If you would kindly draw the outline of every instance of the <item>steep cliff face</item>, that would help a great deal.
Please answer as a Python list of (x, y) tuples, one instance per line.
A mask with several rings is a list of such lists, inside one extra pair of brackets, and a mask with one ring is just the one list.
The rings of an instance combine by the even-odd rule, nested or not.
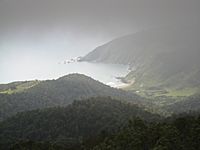
[(178, 90), (185, 88), (191, 88), (195, 89), (200, 86), (200, 58), (199, 60), (200, 52), (200, 32), (197, 27), (172, 27), (168, 28), (162, 28), (144, 31), (116, 39), (104, 45), (99, 47), (81, 59), (87, 61), (110, 63), (124, 64), (128, 64), (133, 70), (127, 75), (125, 79), (129, 81), (135, 80), (134, 84), (129, 89), (137, 90), (146, 89), (158, 88), (163, 90), (168, 88)]

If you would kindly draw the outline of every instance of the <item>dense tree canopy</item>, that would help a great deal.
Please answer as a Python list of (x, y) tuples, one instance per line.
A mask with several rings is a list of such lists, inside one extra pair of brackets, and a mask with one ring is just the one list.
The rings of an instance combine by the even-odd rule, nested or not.
[[(105, 96), (110, 96), (118, 99), (130, 101), (134, 103), (141, 104), (141, 103), (146, 104), (144, 99), (134, 94), (110, 87), (92, 79), (92, 78), (79, 74), (72, 74), (60, 78), (56, 80), (53, 80), (37, 82), (37, 84), (30, 88), (26, 88), (22, 91), (10, 94), (0, 94), (0, 121), (10, 116), (14, 115), (18, 112), (28, 111), (29, 110), (40, 109), (50, 107), (61, 106), (65, 106), (71, 103), (75, 100), (79, 100), (88, 98), (93, 97), (102, 96), (107, 97)], [(16, 87), (16, 83), (7, 85), (2, 85), (0, 90), (4, 88), (4, 89), (9, 88), (9, 90), (11, 86)], [(17, 83), (17, 87), (20, 84), (24, 84), (24, 82), (20, 83)], [(26, 87), (29, 82), (27, 82)]]
[(88, 100), (79, 101), (75, 101), (70, 105), (66, 107), (57, 107), (45, 109), (35, 110), (27, 112), (20, 113), (13, 117), (7, 119), (0, 124), (0, 145), (4, 146), (7, 145), (11, 145), (16, 142), (20, 140), (43, 141), (66, 143), (79, 143), (80, 140), (89, 138), (94, 137), (102, 133), (106, 134), (110, 134), (118, 130), (122, 126), (126, 125), (129, 119), (133, 117), (139, 117), (149, 121), (157, 120), (159, 117), (143, 110), (135, 105), (116, 100), (109, 97), (105, 98), (98, 97), (100, 98), (92, 98)]
[(200, 117), (184, 116), (186, 117), (182, 117), (174, 119), (172, 118), (173, 121), (166, 121), (158, 123), (146, 123), (146, 122), (139, 119), (136, 119), (129, 122), (129, 125), (116, 134), (107, 138), (106, 137), (104, 141), (93, 148), (91, 149), (96, 150), (199, 150), (200, 148)]

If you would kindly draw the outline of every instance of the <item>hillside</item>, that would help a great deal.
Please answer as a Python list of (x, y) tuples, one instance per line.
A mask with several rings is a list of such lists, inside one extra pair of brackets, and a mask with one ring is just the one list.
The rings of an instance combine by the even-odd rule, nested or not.
[(150, 124), (143, 121), (139, 119), (134, 120), (129, 122), (129, 125), (114, 135), (107, 138), (102, 142), (96, 145), (92, 150), (147, 150), (151, 150), (149, 149), (156, 150), (198, 150), (200, 147), (199, 139), (200, 137), (200, 116), (184, 115), (185, 116), (174, 117), (174, 116), (163, 122)]
[[(39, 81), (33, 86), (28, 88), (24, 88), (23, 91), (17, 92), (13, 92), (16, 88), (10, 89), (9, 93), (0, 94), (0, 120), (4, 119), (19, 112), (30, 110), (39, 109), (50, 107), (59, 106), (65, 106), (71, 103), (75, 100), (79, 100), (88, 98), (92, 97), (103, 96), (110, 96), (114, 98), (130, 101), (133, 103), (145, 105), (145, 100), (136, 95), (120, 90), (112, 88), (84, 75), (78, 74), (71, 74), (60, 78), (56, 80)], [(22, 86), (25, 82), (21, 82)], [(5, 88), (9, 85), (4, 85)], [(17, 87), (20, 86), (18, 82)], [(17, 83), (13, 83), (14, 86)]]
[(55, 150), (78, 150), (82, 149), (87, 150), (109, 150), (124, 149), (128, 150), (137, 149), (137, 150), (152, 149), (189, 150), (187, 149), (195, 150), (199, 149), (200, 128), (200, 119), (199, 112), (195, 113), (178, 115), (167, 118), (160, 118), (159, 116), (149, 113), (134, 105), (109, 98), (99, 97), (81, 101), (75, 101), (71, 104), (65, 107), (56, 107), (19, 113), (15, 116), (11, 117), (0, 123), (0, 148), (5, 150), (9, 149), (14, 150), (31, 149), (44, 150), (48, 149)]
[(199, 95), (194, 95), (187, 97), (183, 98), (183, 100), (170, 105), (164, 107), (164, 110), (165, 108), (167, 112), (170, 112), (178, 114), (181, 113), (186, 112), (184, 113), (196, 111), (200, 111), (200, 95), (198, 94)]
[(19, 82), (15, 82), (6, 84), (0, 84), (0, 94), (11, 94), (20, 92), (24, 92), (23, 91), (35, 86), (36, 85), (41, 81), (34, 80), (36, 81), (24, 81), (20, 82), (19, 80)]
[(199, 43), (200, 35), (200, 31), (198, 27), (189, 27), (183, 26), (181, 27), (168, 27), (155, 29), (151, 29), (143, 31), (130, 35), (119, 38), (97, 48), (84, 57), (83, 56), (82, 61), (100, 62), (107, 63), (112, 63), (129, 65), (132, 71), (125, 77), (124, 81), (133, 84), (126, 89), (130, 90), (137, 91), (142, 95), (147, 96), (189, 96), (199, 92), (200, 86), (200, 58), (199, 60), (200, 52), (200, 41)]
[[(64, 145), (65, 147), (69, 147), (73, 145), (81, 142), (80, 139), (85, 140), (92, 137), (96, 137), (102, 133), (105, 135), (112, 133), (119, 128), (127, 124), (129, 119), (136, 117), (139, 117), (147, 121), (151, 121), (159, 119), (159, 116), (151, 114), (143, 110), (135, 105), (124, 103), (120, 101), (109, 98), (99, 98), (101, 97), (80, 101), (75, 101), (71, 104), (65, 107), (57, 107), (39, 110), (36, 110), (25, 112), (20, 113), (0, 123), (0, 149), (5, 149), (9, 147), (17, 142), (30, 140), (36, 142), (49, 142), (55, 145)], [(29, 144), (30, 148), (32, 146)]]

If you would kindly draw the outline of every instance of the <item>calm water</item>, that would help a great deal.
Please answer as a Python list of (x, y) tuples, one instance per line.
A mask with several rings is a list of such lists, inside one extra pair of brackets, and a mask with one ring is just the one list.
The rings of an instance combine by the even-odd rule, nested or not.
[(37, 65), (33, 65), (22, 68), (21, 69), (17, 68), (13, 65), (13, 68), (11, 64), (11, 66), (1, 74), (0, 83), (6, 83), (16, 81), (33, 80), (37, 79), (41, 80), (52, 79), (56, 79), (62, 76), (72, 73), (79, 73), (84, 74), (102, 82), (106, 84), (115, 87), (120, 86), (123, 84), (118, 80), (115, 78), (118, 77), (125, 76), (128, 72), (128, 66), (112, 64), (93, 63), (83, 62), (76, 62), (68, 64), (58, 63), (53, 63), (45, 62), (43, 63), (38, 63)]
[(16, 81), (20, 81), (33, 80), (37, 79), (39, 80), (56, 79), (62, 76), (72, 73), (79, 73), (84, 74), (102, 82), (111, 86), (117, 86), (121, 84), (115, 77), (124, 76), (128, 73), (128, 66), (118, 65), (112, 65), (96, 63), (79, 62), (75, 62), (68, 64), (64, 64), (64, 60), (69, 60), (78, 56), (83, 56), (105, 42), (101, 40), (95, 40), (84, 38), (86, 40), (80, 40), (75, 36), (69, 35), (65, 33), (59, 32), (44, 34), (41, 35), (24, 33), (19, 32), (19, 34), (13, 35), (0, 39), (0, 83), (8, 83)]

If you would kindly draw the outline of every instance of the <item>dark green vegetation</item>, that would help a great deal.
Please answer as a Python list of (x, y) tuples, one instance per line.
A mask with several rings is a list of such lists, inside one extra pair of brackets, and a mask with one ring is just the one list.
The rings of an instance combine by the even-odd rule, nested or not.
[[(94, 139), (101, 135), (102, 136), (110, 135), (114, 133), (127, 124), (129, 119), (139, 117), (147, 121), (152, 121), (156, 120), (160, 118), (158, 115), (154, 115), (149, 113), (134, 105), (115, 100), (109, 98), (92, 98), (88, 100), (79, 101), (75, 101), (67, 107), (57, 107), (39, 110), (36, 110), (20, 113), (0, 123), (0, 149), (6, 149), (13, 146), (14, 144), (19, 142), (20, 146), (25, 147), (27, 146), (30, 147), (38, 146), (45, 147), (45, 143), (49, 146), (51, 145), (64, 147), (65, 148), (71, 148), (78, 144), (78, 145), (87, 139)], [(19, 146), (17, 143), (15, 147)]]
[[(56, 80), (41, 81), (29, 82), (19, 82), (6, 85), (1, 85), (0, 87), (1, 91), (10, 91), (8, 93), (4, 92), (4, 94), (0, 94), (0, 121), (19, 112), (50, 107), (59, 106), (65, 106), (73, 102), (73, 100), (79, 100), (88, 98), (92, 97), (103, 96), (110, 96), (114, 98), (126, 100), (138, 104), (144, 104), (146, 103), (143, 99), (136, 95), (131, 93), (116, 89), (112, 88), (92, 79), (92, 78), (79, 74), (72, 74), (60, 78)], [(20, 91), (16, 92), (16, 89), (20, 89)]]
[(152, 105), (147, 109), (151, 112), (159, 114), (166, 117), (167, 116), (169, 116), (173, 114), (178, 114), (187, 113), (195, 111), (200, 111), (200, 96), (199, 94), (195, 94), (191, 96), (173, 97), (165, 96), (161, 96), (148, 99), (155, 105)]
[(144, 31), (136, 33), (135, 34), (119, 38), (99, 47), (81, 59), (84, 61), (101, 62), (108, 63), (112, 63), (129, 65), (132, 71), (123, 79), (126, 82), (132, 84), (125, 90), (137, 91), (141, 95), (147, 97), (170, 96), (175, 97), (190, 96), (200, 92), (200, 58), (199, 60), (200, 53), (199, 46), (200, 48), (200, 43), (198, 39), (200, 39), (200, 30), (196, 27), (185, 27), (169, 27)]
[(200, 150), (200, 118), (199, 113), (187, 115), (173, 116), (169, 118), (161, 120), (159, 116), (153, 115), (134, 105), (133, 105), (109, 98), (92, 98), (92, 99), (80, 101), (75, 101), (67, 107), (63, 107), (51, 108), (20, 113), (0, 123), (0, 149), (7, 150), (7, 149), (18, 150)]
[(0, 94), (12, 94), (20, 92), (24, 92), (23, 91), (33, 87), (40, 83), (41, 82), (36, 80), (34, 81), (29, 81), (19, 82), (15, 82), (7, 84), (0, 84)]
[(91, 149), (96, 150), (199, 150), (200, 148), (200, 116), (198, 117), (189, 116), (185, 115), (187, 116), (176, 118), (171, 118), (165, 121), (157, 123), (148, 123), (139, 119), (135, 119), (129, 122), (129, 125), (121, 130), (117, 133), (107, 138), (103, 142)]
[[(0, 85), (1, 91), (10, 91), (0, 95), (0, 113), (2, 121), (0, 123), (0, 149), (5, 150), (130, 150), (134, 149), (137, 150), (196, 150), (200, 149), (200, 120), (197, 113), (178, 117), (174, 116), (167, 119), (162, 118), (158, 115), (149, 112), (154, 112), (166, 115), (185, 112), (200, 110), (199, 99), (199, 95), (195, 95), (188, 97), (182, 97), (178, 100), (174, 97), (157, 97), (153, 99), (146, 99), (131, 93), (109, 87), (84, 75), (76, 74), (72, 74), (60, 78), (56, 80), (40, 81), (35, 81), (17, 82), (6, 85)], [(146, 111), (147, 107), (149, 111)]]
[(188, 97), (186, 97), (182, 98), (182, 100), (173, 104), (169, 105), (166, 106), (165, 104), (164, 109), (168, 112), (176, 113), (177, 114), (185, 112), (199, 111), (200, 109), (200, 95), (198, 94), (199, 95), (195, 95)]

